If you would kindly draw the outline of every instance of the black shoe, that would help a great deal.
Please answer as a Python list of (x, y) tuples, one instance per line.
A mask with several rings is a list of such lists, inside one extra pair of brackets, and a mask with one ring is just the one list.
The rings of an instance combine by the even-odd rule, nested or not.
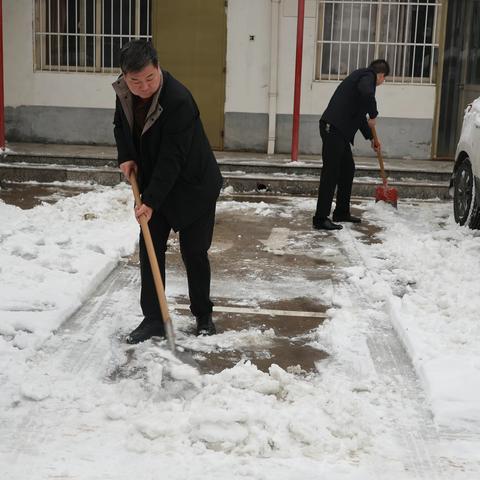
[(344, 226), (333, 223), (328, 217), (323, 219), (317, 220), (314, 216), (312, 225), (314, 229), (321, 230), (339, 230), (343, 228), (343, 227)]
[(342, 215), (338, 215), (334, 213), (332, 217), (334, 221), (339, 222), (340, 222), (361, 223), (361, 219), (358, 217), (353, 216), (350, 214)]
[(200, 317), (197, 317), (197, 336), (208, 336), (216, 334), (216, 329), (214, 323), (213, 323), (211, 314)]
[(131, 344), (136, 344), (147, 340), (154, 336), (165, 337), (165, 333), (163, 323), (158, 320), (152, 320), (145, 318), (138, 327), (133, 330), (126, 338), (126, 343)]

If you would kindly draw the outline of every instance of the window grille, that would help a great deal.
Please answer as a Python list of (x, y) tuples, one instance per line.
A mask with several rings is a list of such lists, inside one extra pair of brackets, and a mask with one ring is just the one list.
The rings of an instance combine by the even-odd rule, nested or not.
[(34, 4), (35, 22), (34, 20), (35, 69), (42, 71), (101, 72), (108, 73), (117, 72), (119, 67), (119, 52), (123, 45), (133, 39), (140, 38), (151, 39), (151, 0), (35, 0)]
[(398, 83), (421, 84), (434, 84), (436, 80), (436, 62), (442, 2), (438, 0), (319, 0), (318, 30), (316, 64), (316, 80), (340, 80), (357, 68), (366, 67), (373, 59), (384, 58), (390, 63), (391, 71), (387, 81)]

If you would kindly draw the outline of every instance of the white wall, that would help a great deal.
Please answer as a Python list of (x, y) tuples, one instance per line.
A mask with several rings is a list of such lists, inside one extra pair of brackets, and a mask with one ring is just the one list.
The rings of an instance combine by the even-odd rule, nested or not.
[[(114, 108), (114, 96), (111, 86), (117, 75), (103, 74), (33, 72), (33, 0), (4, 0), (4, 46), (5, 100), (6, 106), (16, 107), (21, 105), (108, 108)], [(230, 0), (228, 6), (227, 29), (227, 51), (226, 112), (268, 113), (271, 7), (271, 0)], [(306, 0), (306, 14), (304, 30), (304, 55), (303, 60), (301, 114), (320, 114), (325, 108), (338, 82), (314, 82), (316, 30), (316, 0)], [(435, 86), (391, 85), (387, 84), (378, 89), (377, 98), (381, 116), (396, 118), (419, 118), (432, 119), (434, 112)], [(280, 21), (278, 114), (288, 114), (292, 113), (296, 39), (296, 0), (282, 0)], [(254, 35), (254, 40), (250, 40), (250, 35)]]
[(4, 0), (3, 4), (5, 103), (6, 107), (16, 107), (24, 105), (35, 106), (51, 106), (105, 108), (114, 108), (115, 95), (111, 86), (117, 75), (103, 74), (65, 73), (34, 72), (33, 59), (33, 0)]
[[(227, 31), (227, 55), (226, 112), (268, 113), (268, 91), (270, 52), (271, 4), (270, 0), (229, 0)], [(321, 114), (339, 82), (319, 82), (314, 80), (315, 67), (317, 23), (316, 16), (317, 1), (313, 0), (306, 0), (306, 14), (304, 26), (304, 44), (302, 77), (301, 114)], [(435, 104), (435, 86), (403, 85), (385, 84), (377, 90), (377, 102), (381, 116), (393, 118), (433, 119)], [(279, 81), (278, 114), (291, 114), (293, 109), (293, 96), (295, 61), (297, 20), (296, 16), (297, 0), (282, 0), (279, 33)], [(249, 41), (249, 35), (255, 35), (255, 41)]]
[[(225, 111), (236, 112), (261, 113), (268, 111), (268, 94), (270, 63), (270, 0), (230, 0), (228, 4), (227, 23), (227, 55), (226, 102)], [(255, 36), (254, 40), (250, 40), (251, 35)]]
[[(60, 138), (64, 141), (102, 142), (104, 138), (110, 141), (111, 133), (100, 131), (111, 121), (109, 110), (114, 108), (115, 96), (111, 86), (117, 75), (80, 73), (34, 72), (33, 61), (33, 0), (3, 0), (5, 103), (10, 108), (10, 133), (22, 137), (44, 140)], [(271, 0), (229, 0), (227, 19), (227, 63), (225, 115), (226, 123), (226, 137), (234, 148), (246, 148), (263, 149), (268, 137), (268, 120), (271, 26)], [(431, 137), (431, 122), (434, 116), (435, 86), (387, 85), (379, 87), (377, 97), (380, 116), (391, 120), (391, 136), (396, 135), (399, 123), (395, 119), (403, 119), (400, 124), (412, 127), (405, 135), (405, 145), (398, 143), (398, 154), (410, 154), (412, 142), (418, 150), (424, 149), (417, 155), (426, 155)], [(315, 152), (319, 147), (317, 127), (309, 116), (318, 116), (322, 113), (338, 83), (334, 82), (316, 82), (314, 78), (317, 19), (317, 0), (306, 0), (301, 107), (302, 121), (310, 126), (302, 124), (301, 139), (305, 152)], [(285, 150), (289, 135), (288, 116), (292, 114), (296, 42), (297, 0), (281, 0), (279, 34), (277, 145)], [(55, 115), (55, 121), (62, 125), (66, 117), (80, 127), (84, 126), (90, 129), (78, 128), (78, 138), (72, 138), (60, 131), (56, 138), (39, 131), (38, 112), (30, 107), (44, 107)], [(71, 112), (57, 111), (49, 107), (73, 107)], [(85, 122), (84, 118), (92, 119), (92, 108), (98, 119)], [(414, 118), (417, 123), (408, 122)], [(409, 141), (417, 133), (417, 138)], [(417, 128), (421, 123), (423, 130)]]

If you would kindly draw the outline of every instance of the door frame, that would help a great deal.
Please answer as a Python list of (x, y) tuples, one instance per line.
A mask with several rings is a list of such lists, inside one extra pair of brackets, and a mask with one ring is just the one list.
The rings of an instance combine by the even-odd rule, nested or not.
[(436, 82), (435, 107), (432, 128), (431, 159), (437, 159), (438, 143), (440, 120), (440, 114), (442, 95), (442, 90), (444, 63), (446, 37), (447, 19), (448, 14), (449, 0), (443, 0), (441, 8), (442, 8), (439, 32), (440, 38), (439, 37), (438, 56), (438, 65)]

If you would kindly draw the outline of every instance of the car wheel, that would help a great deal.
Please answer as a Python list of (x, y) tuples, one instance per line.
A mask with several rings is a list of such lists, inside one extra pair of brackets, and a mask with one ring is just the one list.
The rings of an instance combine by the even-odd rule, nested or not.
[(455, 174), (454, 181), (454, 217), (456, 222), (460, 225), (465, 225), (468, 220), (468, 225), (472, 228), (478, 228), (478, 215), (479, 209), (476, 201), (474, 189), (474, 177), (471, 164), (469, 158), (467, 157), (462, 160)]

